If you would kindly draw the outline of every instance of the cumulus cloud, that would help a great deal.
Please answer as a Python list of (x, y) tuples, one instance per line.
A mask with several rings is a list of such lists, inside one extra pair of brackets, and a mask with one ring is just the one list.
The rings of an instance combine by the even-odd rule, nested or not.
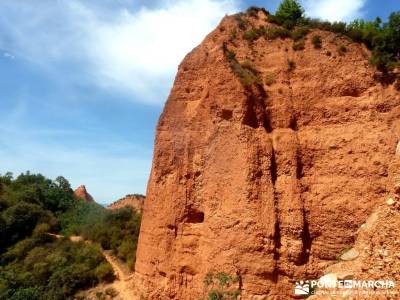
[(133, 10), (128, 7), (119, 7), (106, 13), (97, 7), (86, 3), (82, 0), (41, 1), (37, 2), (6, 0), (0, 4), (0, 10), (6, 12), (0, 19), (0, 47), (14, 53), (19, 54), (27, 60), (40, 64), (42, 68), (57, 73), (61, 66), (71, 69), (77, 67), (79, 71), (79, 80), (94, 84), (104, 88), (131, 95), (133, 99), (145, 102), (162, 103), (170, 86), (178, 64), (185, 54), (197, 45), (217, 24), (224, 15), (238, 10), (236, 1), (222, 0), (191, 0), (165, 1), (162, 7), (150, 9), (143, 7)]
[(313, 17), (320, 18), (324, 20), (335, 21), (351, 21), (357, 18), (362, 17), (363, 13), (362, 9), (366, 3), (366, 0), (354, 0), (350, 1), (346, 0), (305, 0), (304, 5), (306, 12), (307, 16)]

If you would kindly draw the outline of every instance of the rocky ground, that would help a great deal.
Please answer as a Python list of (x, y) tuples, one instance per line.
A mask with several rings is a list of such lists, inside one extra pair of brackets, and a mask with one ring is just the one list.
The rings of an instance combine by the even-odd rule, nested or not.
[[(342, 289), (316, 289), (318, 295), (308, 298), (313, 300), (332, 299), (346, 299), (350, 300), (354, 299), (400, 299), (400, 189), (400, 185), (396, 185), (394, 196), (388, 198), (385, 203), (381, 204), (370, 216), (364, 224), (360, 227), (356, 241), (353, 247), (345, 252), (338, 258), (339, 262), (327, 268), (325, 275), (319, 280), (328, 281), (346, 280), (381, 281), (394, 281), (394, 288), (377, 288), (373, 289), (369, 288)], [(325, 293), (329, 295), (321, 296)], [(336, 292), (337, 296), (333, 296)]]

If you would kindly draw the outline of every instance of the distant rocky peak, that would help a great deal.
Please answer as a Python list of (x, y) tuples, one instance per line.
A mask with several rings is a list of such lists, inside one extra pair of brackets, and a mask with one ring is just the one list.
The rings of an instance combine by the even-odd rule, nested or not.
[(85, 185), (81, 185), (74, 191), (74, 195), (78, 198), (80, 198), (84, 200), (86, 202), (94, 202), (94, 200), (92, 196), (87, 192)]

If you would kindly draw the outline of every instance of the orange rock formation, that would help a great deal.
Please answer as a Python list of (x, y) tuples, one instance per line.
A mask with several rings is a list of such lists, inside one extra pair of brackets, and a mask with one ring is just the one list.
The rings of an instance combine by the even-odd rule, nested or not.
[(80, 198), (87, 202), (94, 202), (94, 200), (92, 196), (87, 192), (85, 185), (80, 185), (74, 192), (75, 196), (78, 198)]
[[(385, 201), (391, 176), (389, 166), (394, 157), (397, 142), (400, 136), (400, 94), (390, 85), (385, 86), (374, 79), (375, 69), (368, 64), (368, 52), (365, 48), (333, 33), (314, 30), (309, 34), (303, 51), (293, 51), (291, 39), (266, 40), (261, 38), (251, 43), (243, 39), (236, 17), (229, 16), (196, 48), (185, 58), (179, 68), (174, 85), (158, 124), (152, 170), (148, 187), (137, 255), (136, 270), (137, 286), (146, 299), (197, 299), (205, 297), (203, 280), (208, 272), (223, 272), (240, 276), (241, 299), (288, 299), (294, 288), (294, 280), (320, 276), (343, 250), (352, 246), (357, 230), (378, 203)], [(259, 72), (259, 78), (273, 77), (273, 82), (258, 82), (246, 87), (240, 80), (226, 55), (226, 49), (235, 53), (239, 64), (249, 60)], [(267, 25), (264, 14), (259, 12), (259, 18), (244, 17), (252, 26)], [(319, 34), (323, 42), (321, 49), (314, 49), (310, 36)], [(338, 51), (339, 45), (345, 45), (348, 51), (343, 54)]]
[(135, 210), (141, 212), (143, 209), (144, 202), (145, 200), (145, 196), (136, 194), (132, 195), (128, 195), (123, 198), (116, 201), (111, 204), (106, 208), (111, 209), (117, 209), (125, 207), (131, 207)]

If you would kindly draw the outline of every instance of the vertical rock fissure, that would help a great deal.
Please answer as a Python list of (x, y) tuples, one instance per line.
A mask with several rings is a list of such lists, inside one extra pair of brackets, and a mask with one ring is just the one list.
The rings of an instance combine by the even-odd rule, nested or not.
[(277, 164), (276, 160), (275, 151), (273, 147), (272, 148), (270, 167), (271, 179), (273, 186), (273, 190), (274, 212), (275, 217), (274, 234), (274, 258), (275, 264), (274, 269), (272, 274), (272, 278), (274, 282), (278, 282), (279, 270), (280, 251), (281, 247), (281, 229), (279, 213), (279, 196), (276, 189), (276, 183), (278, 175)]

